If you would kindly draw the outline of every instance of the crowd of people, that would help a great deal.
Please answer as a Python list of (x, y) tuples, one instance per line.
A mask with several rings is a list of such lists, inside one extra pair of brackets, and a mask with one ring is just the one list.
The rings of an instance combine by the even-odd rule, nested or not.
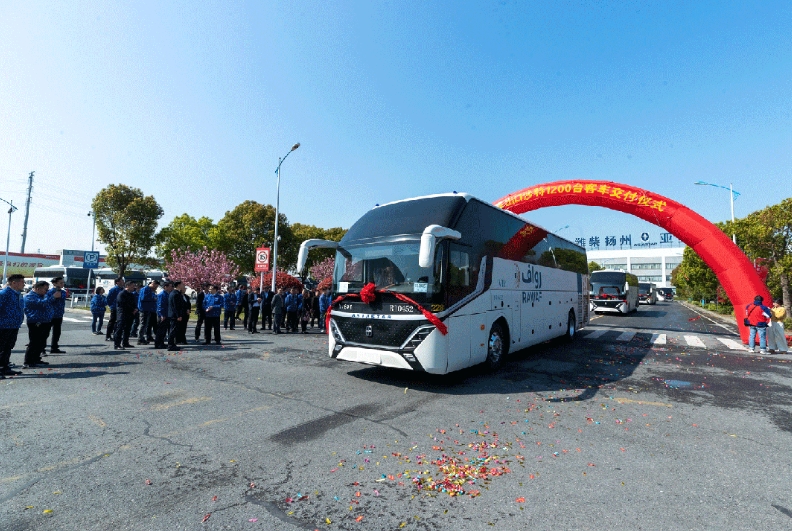
[[(221, 344), (220, 327), (221, 315), (224, 329), (235, 330), (239, 320), (250, 335), (268, 330), (275, 334), (307, 332), (309, 326), (325, 333), (325, 316), (332, 301), (329, 289), (313, 290), (294, 288), (287, 290), (280, 288), (273, 292), (269, 287), (249, 289), (245, 286), (229, 286), (223, 291), (219, 285), (205, 284), (198, 289), (195, 304), (195, 341), (203, 345)], [(179, 281), (152, 281), (143, 287), (119, 277), (106, 295), (103, 287), (97, 287), (89, 305), (92, 316), (91, 333), (104, 336), (106, 341), (112, 341), (116, 350), (133, 348), (129, 338), (137, 338), (137, 345), (153, 344), (153, 348), (177, 351), (187, 344), (186, 331), (193, 308), (192, 300), (186, 293), (186, 285)], [(66, 295), (63, 277), (52, 278), (52, 284), (45, 281), (36, 282), (30, 292), (23, 296), (24, 280), (23, 275), (9, 275), (5, 289), (0, 290), (0, 378), (21, 374), (10, 361), (11, 352), (17, 342), (19, 330), (27, 317), (28, 338), (23, 365), (25, 369), (49, 365), (43, 358), (47, 356), (47, 347), (49, 342), (49, 353), (64, 353), (59, 347)], [(110, 312), (104, 333), (102, 329), (108, 308)]]

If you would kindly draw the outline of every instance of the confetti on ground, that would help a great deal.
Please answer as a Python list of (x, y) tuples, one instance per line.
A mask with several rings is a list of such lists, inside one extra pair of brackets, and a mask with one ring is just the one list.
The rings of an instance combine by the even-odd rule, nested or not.
[(207, 513), (203, 518), (201, 521), (201, 523), (203, 523), (207, 521), (211, 516), (212, 513)]

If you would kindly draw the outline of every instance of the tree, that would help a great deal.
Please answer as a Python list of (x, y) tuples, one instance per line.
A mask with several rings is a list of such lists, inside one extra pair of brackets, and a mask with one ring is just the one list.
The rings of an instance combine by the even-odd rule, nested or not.
[(334, 271), (335, 259), (330, 257), (329, 257), (309, 268), (312, 279), (322, 281), (332, 277)]
[[(767, 282), (769, 287), (777, 286), (775, 296), (779, 291), (783, 300), (783, 304), (788, 313), (792, 314), (792, 300), (790, 296), (790, 279), (792, 275), (792, 198), (787, 198), (778, 204), (767, 207), (736, 221), (734, 225), (734, 231), (737, 235), (738, 243), (752, 259), (762, 258), (768, 260), (769, 277)], [(725, 230), (729, 233), (733, 225), (727, 222)]]
[[(283, 288), (286, 290), (290, 290), (291, 288), (296, 287), (301, 291), (303, 290), (303, 285), (298, 279), (291, 275), (280, 270), (278, 270), (276, 276), (276, 289)], [(261, 287), (261, 280), (260, 275), (250, 278), (249, 285), (251, 289), (255, 289)], [(272, 273), (271, 272), (264, 274), (264, 286), (271, 286), (272, 278)]]
[(211, 219), (205, 216), (197, 219), (186, 213), (176, 217), (157, 234), (156, 254), (167, 262), (171, 259), (171, 251), (178, 249), (191, 249), (214, 248), (212, 236), (216, 226)]
[(224, 252), (214, 250), (204, 249), (194, 252), (188, 249), (184, 250), (178, 249), (172, 250), (169, 262), (169, 278), (182, 281), (188, 286), (196, 289), (205, 283), (219, 285), (232, 283), (239, 274), (239, 268), (234, 262), (228, 259)]
[[(274, 235), (275, 207), (268, 205), (263, 205), (254, 201), (246, 200), (225, 214), (211, 233), (211, 238), (217, 248), (225, 252), (240, 268), (245, 273), (253, 273), (255, 261), (255, 249), (262, 246), (273, 247)], [(294, 243), (294, 238), (286, 216), (281, 212), (279, 216), (279, 235), (281, 239), (279, 245), (278, 268), (286, 270), (292, 269), (296, 266), (297, 250), (292, 248)]]
[(107, 251), (107, 263), (122, 276), (130, 263), (148, 263), (152, 260), (148, 255), (155, 242), (155, 234), (158, 220), (163, 216), (164, 212), (153, 196), (145, 196), (140, 189), (121, 184), (110, 185), (99, 192), (92, 201), (92, 209), (94, 213), (99, 240), (104, 244)]
[[(297, 253), (303, 241), (310, 239), (321, 239), (335, 241), (340, 241), (348, 230), (340, 227), (325, 229), (311, 225), (297, 223), (291, 224), (291, 229), (296, 245)], [(335, 249), (313, 249), (310, 254), (310, 260), (308, 263), (315, 265), (329, 258), (333, 259), (335, 256)], [(295, 255), (295, 265), (296, 263), (296, 253)]]
[[(721, 287), (715, 274), (712, 270), (695, 252), (691, 247), (685, 247), (682, 262), (672, 272), (672, 284), (677, 287), (677, 291), (680, 297), (691, 298), (695, 300), (705, 299), (707, 300), (714, 299), (725, 292)], [(723, 300), (729, 304), (728, 299)]]
[(604, 270), (604, 267), (594, 261), (592, 261), (588, 263), (588, 269), (589, 273), (590, 273), (597, 271)]

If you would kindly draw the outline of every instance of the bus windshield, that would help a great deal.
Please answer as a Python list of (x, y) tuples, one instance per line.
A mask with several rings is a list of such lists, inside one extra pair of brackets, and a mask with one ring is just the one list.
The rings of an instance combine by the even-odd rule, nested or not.
[[(418, 302), (433, 299), (432, 295), (440, 292), (440, 283), (432, 268), (419, 267), (418, 260), (420, 241), (408, 241), (404, 242), (362, 245), (345, 248), (338, 247), (334, 275), (334, 291), (339, 294), (359, 291), (366, 283), (373, 282), (378, 289), (386, 289), (394, 292), (407, 294)], [(442, 247), (439, 246), (437, 263), (441, 263)]]
[(649, 283), (639, 283), (639, 295), (646, 295), (650, 293), (651, 291), (651, 284)]

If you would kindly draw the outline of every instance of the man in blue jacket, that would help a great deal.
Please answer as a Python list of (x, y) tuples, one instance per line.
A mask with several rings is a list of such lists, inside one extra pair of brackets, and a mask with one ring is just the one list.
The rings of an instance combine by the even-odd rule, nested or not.
[(214, 330), (215, 340), (216, 344), (221, 344), (220, 331), (220, 313), (224, 303), (223, 296), (218, 293), (219, 286), (211, 285), (208, 292), (205, 297), (204, 301), (205, 319), (205, 340), (203, 345), (209, 345), (211, 341), (212, 330)]
[(170, 293), (173, 289), (173, 283), (167, 280), (163, 285), (163, 290), (157, 296), (156, 310), (157, 322), (157, 326), (155, 344), (155, 349), (163, 349), (167, 348), (166, 341), (170, 327), (170, 322), (168, 306)]
[(138, 298), (138, 309), (141, 316), (141, 328), (139, 333), (138, 344), (145, 345), (154, 341), (155, 328), (157, 325), (157, 291), (159, 284), (158, 280), (154, 280), (140, 290)]
[(117, 314), (116, 301), (119, 293), (124, 290), (124, 281), (122, 277), (115, 278), (115, 285), (108, 291), (107, 298), (107, 303), (111, 310), (110, 316), (106, 328), (106, 341), (112, 341), (114, 337), (114, 329), (117, 319)]
[(55, 292), (60, 292), (61, 296), (54, 301), (54, 314), (51, 321), (52, 339), (50, 353), (65, 353), (59, 349), (59, 341), (61, 334), (61, 330), (65, 308), (65, 294), (63, 290), (65, 283), (63, 277), (55, 277), (52, 281), (52, 288), (48, 290), (47, 295), (52, 297)]
[(10, 355), (16, 343), (19, 329), (23, 323), (24, 315), (24, 305), (21, 293), (24, 287), (24, 275), (14, 274), (7, 277), (7, 286), (0, 291), (0, 379), (10, 376), (18, 375), (22, 372), (12, 370), (10, 366)]
[(320, 331), (324, 332), (325, 328), (326, 314), (328, 309), (332, 303), (332, 299), (329, 288), (325, 288), (319, 298), (320, 321), (319, 323)]
[(235, 330), (236, 309), (237, 303), (237, 295), (233, 287), (229, 287), (223, 297), (224, 301), (224, 329), (228, 329), (230, 320), (230, 329)]
[(55, 302), (62, 297), (63, 291), (55, 291), (52, 295), (48, 295), (49, 282), (39, 281), (34, 285), (32, 290), (24, 298), (24, 312), (27, 318), (29, 341), (25, 354), (24, 364), (23, 368), (35, 368), (40, 365), (48, 365), (48, 363), (41, 360), (41, 356), (46, 347), (48, 335), (50, 331), (52, 318), (55, 313)]
[(299, 291), (299, 288), (293, 287), (290, 294), (286, 296), (284, 304), (286, 311), (286, 332), (297, 333), (297, 329), (299, 321), (299, 313), (302, 309), (303, 302), (303, 298)]

